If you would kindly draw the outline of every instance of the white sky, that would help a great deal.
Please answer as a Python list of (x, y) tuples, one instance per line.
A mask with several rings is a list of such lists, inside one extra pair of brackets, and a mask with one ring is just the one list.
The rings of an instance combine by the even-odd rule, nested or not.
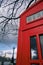
[[(0, 56), (2, 56), (3, 58), (3, 56), (11, 58), (12, 58), (13, 50), (13, 49), (9, 50), (1, 50), (0, 52)], [(16, 60), (17, 54), (17, 48), (15, 48), (14, 53), (14, 57)], [(6, 52), (6, 56), (5, 55)]]
[[(17, 41), (19, 41), (17, 40), (18, 39), (18, 35), (17, 36), (14, 36), (15, 35), (9, 34), (4, 36), (4, 39), (2, 39), (2, 34), (0, 35), (0, 51), (2, 50), (4, 54), (5, 52), (9, 52), (10, 51), (12, 53), (12, 48), (15, 47), (15, 51), (14, 51), (15, 53), (14, 55), (16, 59), (16, 53), (17, 53)], [(9, 4), (9, 1), (10, 3), (15, 0), (9, 0), (8, 2), (6, 2), (7, 0), (3, 0), (2, 6), (0, 7), (0, 17), (1, 15), (4, 15), (4, 16), (10, 16), (8, 15), (9, 14), (11, 13), (11, 10), (7, 13), (8, 10), (9, 8), (12, 8), (13, 5), (7, 7), (6, 8), (3, 8), (3, 7), (6, 4), (6, 5)], [(26, 8), (28, 4), (27, 0), (26, 3), (23, 3), (23, 5), (21, 6), (21, 8), (17, 11), (16, 17), (19, 16), (23, 11), (26, 10)], [(8, 24), (7, 28), (6, 28), (7, 30), (11, 28), (13, 28), (13, 27), (10, 25), (10, 23)], [(18, 26), (19, 28), (19, 19), (17, 23)], [(0, 23), (2, 21), (2, 19), (0, 19)], [(1, 29), (2, 25), (0, 25), (0, 29)], [(9, 32), (12, 32), (12, 30), (9, 30)], [(13, 33), (17, 33), (14, 30)], [(14, 28), (16, 28), (15, 25), (14, 25)], [(7, 56), (11, 56), (7, 54)], [(4, 46), (6, 47), (4, 48)], [(7, 46), (9, 46), (9, 48)], [(30, 0), (29, 1), (30, 2)], [(13, 23), (14, 24), (14, 22)], [(9, 26), (9, 28), (8, 27)], [(9, 49), (9, 48), (11, 48)], [(2, 43), (2, 44), (1, 43)], [(2, 48), (3, 47), (3, 48)], [(11, 49), (11, 50), (10, 50)]]

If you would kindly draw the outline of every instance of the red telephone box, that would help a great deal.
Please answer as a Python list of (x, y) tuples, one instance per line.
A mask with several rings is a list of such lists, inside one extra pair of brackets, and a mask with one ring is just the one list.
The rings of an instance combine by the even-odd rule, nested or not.
[(18, 43), (17, 57), (17, 61), (16, 65), (43, 65), (43, 0), (40, 0), (38, 1), (33, 5), (26, 10), (20, 17), (20, 26), (19, 30)]

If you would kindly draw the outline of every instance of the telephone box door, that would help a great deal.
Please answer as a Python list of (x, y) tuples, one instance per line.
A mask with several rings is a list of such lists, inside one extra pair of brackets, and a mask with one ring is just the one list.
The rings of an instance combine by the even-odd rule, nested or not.
[[(43, 26), (41, 26), (27, 30), (23, 30), (23, 37), (22, 40), (23, 38), (22, 47), (22, 65), (24, 64), (25, 65), (43, 65)], [(24, 59), (24, 60), (23, 61), (23, 59)]]

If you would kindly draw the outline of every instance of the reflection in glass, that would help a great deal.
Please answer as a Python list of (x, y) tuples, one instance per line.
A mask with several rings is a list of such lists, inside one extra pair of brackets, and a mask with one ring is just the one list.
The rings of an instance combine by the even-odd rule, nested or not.
[(37, 49), (36, 42), (36, 37), (34, 36), (32, 37), (30, 37), (30, 42), (31, 54), (31, 59), (38, 59)]
[(40, 36), (40, 40), (41, 46), (42, 56), (43, 58), (43, 34), (41, 35)]
[(30, 64), (33, 65), (40, 65), (38, 64)]

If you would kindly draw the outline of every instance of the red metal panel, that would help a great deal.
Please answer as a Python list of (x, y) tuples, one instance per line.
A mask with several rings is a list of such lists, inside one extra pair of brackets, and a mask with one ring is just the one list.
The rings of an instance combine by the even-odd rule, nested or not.
[[(39, 19), (32, 22), (33, 23), (28, 23), (27, 25), (26, 21), (26, 17), (30, 15), (31, 14), (35, 13), (41, 10), (43, 10), (43, 1), (41, 0), (39, 0), (41, 1), (34, 6), (29, 9), (22, 15), (21, 14), (20, 23), (20, 27), (18, 37), (18, 44), (17, 57), (17, 61), (16, 65), (31, 65), (31, 63), (40, 63), (38, 64), (42, 65), (43, 61), (41, 55), (40, 45), (39, 34), (43, 34), (43, 17)], [(33, 36), (36, 35), (37, 39), (36, 38), (37, 42), (37, 46), (39, 59), (37, 60), (31, 60), (30, 57), (30, 36)]]
[(16, 62), (17, 60), (16, 64), (18, 65), (21, 65), (21, 61), (22, 55), (22, 33), (20, 29), (19, 30), (18, 42), (19, 43), (17, 49), (17, 59)]
[(41, 18), (37, 20), (29, 23), (23, 26), (22, 25), (22, 30), (34, 28), (38, 26), (39, 26), (43, 25), (43, 18)]
[(24, 26), (28, 25), (27, 24), (27, 21), (26, 20), (27, 16), (32, 15), (32, 14), (37, 12), (43, 10), (43, 1), (40, 2), (33, 7), (29, 9), (28, 8), (28, 12), (26, 9), (26, 13), (25, 11), (24, 15), (21, 15), (21, 22), (20, 23), (23, 30)]
[[(40, 45), (39, 44), (41, 43), (39, 42), (39, 37), (38, 36), (39, 34), (43, 34), (43, 26), (39, 26), (39, 27), (34, 28), (30, 30), (27, 30), (27, 31), (22, 31), (22, 33), (20, 35), (22, 34), (22, 37), (19, 38), (19, 44), (18, 44), (19, 46), (18, 47), (20, 48), (18, 50), (19, 53), (18, 53), (18, 57), (17, 58), (18, 60), (17, 60), (17, 65), (30, 65), (31, 63), (43, 63), (41, 56)], [(37, 36), (37, 48), (38, 48), (38, 55), (39, 55), (39, 59), (38, 60), (32, 60), (30, 59), (30, 39), (29, 38), (30, 38), (30, 36), (33, 36), (36, 35)], [(22, 39), (21, 38), (22, 38)], [(20, 39), (21, 39), (21, 40)]]

